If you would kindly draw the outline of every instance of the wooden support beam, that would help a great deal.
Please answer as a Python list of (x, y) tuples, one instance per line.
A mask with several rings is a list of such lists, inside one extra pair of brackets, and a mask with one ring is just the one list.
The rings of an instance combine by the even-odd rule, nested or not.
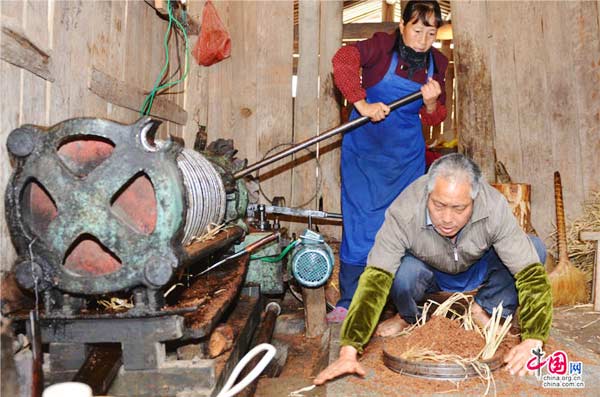
[[(252, 345), (253, 348), (264, 343), (271, 343), (277, 318), (281, 312), (281, 308), (277, 303), (273, 302), (266, 306), (264, 314), (253, 338)], [(240, 374), (240, 379), (245, 379), (258, 364), (262, 358), (261, 356), (253, 357), (248, 364)], [(238, 397), (254, 397), (258, 381), (256, 378), (238, 394)]]
[(392, 32), (398, 27), (398, 23), (394, 22), (383, 22), (379, 23), (351, 23), (343, 25), (343, 30), (342, 39), (345, 41), (355, 41), (370, 38), (374, 33), (379, 32)]
[(395, 1), (390, 4), (385, 0), (381, 0), (382, 6), (382, 21), (385, 22), (393, 22), (394, 20), (394, 15)]
[(167, 5), (165, 1), (166, 0), (154, 0), (154, 7), (158, 13), (159, 12), (166, 14), (167, 12)]
[[(98, 96), (113, 104), (124, 107), (131, 110), (138, 111), (143, 103), (147, 94), (144, 90), (107, 74), (91, 65), (90, 70), (90, 78), (88, 84), (88, 88)], [(154, 100), (150, 115), (155, 117), (173, 122), (182, 125), (186, 124), (188, 115), (185, 110), (175, 103), (166, 99), (157, 96)]]
[(600, 262), (600, 232), (582, 231), (580, 234), (580, 240), (585, 241), (595, 241), (595, 254), (592, 283), (592, 296), (593, 308), (595, 312), (600, 312), (600, 268), (599, 270)]
[[(172, 10), (173, 16), (185, 27), (187, 35), (199, 35), (201, 26), (200, 22), (197, 18), (193, 17), (188, 13), (185, 14), (185, 20), (183, 9), (180, 4), (175, 2)], [(145, 3), (153, 8), (157, 13), (161, 19), (168, 20), (167, 0), (154, 0), (154, 4), (152, 7), (151, 3), (147, 2)]]
[[(342, 41), (357, 41), (369, 38), (376, 32), (387, 32), (392, 33), (400, 25), (396, 22), (377, 22), (373, 23), (351, 23), (343, 24)], [(298, 40), (294, 40), (294, 53), (298, 53), (299, 44)], [(295, 38), (299, 37), (298, 24), (294, 28), (294, 36)]]
[(214, 358), (219, 356), (223, 353), (231, 349), (234, 343), (237, 336), (237, 331), (229, 324), (223, 324), (216, 327), (216, 328), (212, 333), (210, 337), (208, 347), (209, 357)]
[[(451, 40), (442, 40), (442, 46), (440, 50), (449, 60), (449, 64), (447, 69), (445, 78), (446, 108), (448, 109), (447, 116), (443, 123), (444, 124), (442, 133), (444, 141), (450, 141), (457, 136), (454, 123), (455, 106), (454, 79), (454, 71), (453, 50), (450, 48)], [(438, 30), (438, 40), (440, 36)]]
[(0, 58), (9, 63), (21, 68), (25, 69), (46, 80), (53, 82), (54, 78), (50, 69), (50, 61), (51, 63), (50, 51), (42, 48), (27, 37), (26, 33), (22, 31), (17, 22), (11, 17), (2, 16), (2, 24), (0, 30)]
[[(320, 3), (316, 1), (299, 2), (298, 20), (299, 36), (299, 51), (300, 57), (293, 58), (293, 66), (298, 75), (294, 108), (294, 140), (298, 142), (311, 138), (319, 132), (319, 120), (315, 115), (319, 114), (319, 47), (314, 44), (319, 43)], [(300, 206), (307, 203), (309, 208), (316, 208), (318, 198), (313, 196), (315, 192), (313, 187), (316, 173), (316, 163), (312, 160), (295, 165), (292, 171), (292, 196), (290, 202), (291, 206)], [(292, 231), (302, 233), (304, 225), (292, 225)], [(309, 152), (303, 152), (296, 155), (295, 160), (304, 156)]]
[(454, 30), (453, 34), (454, 46), (454, 61), (457, 83), (457, 112), (456, 123), (459, 140), (459, 151), (471, 158), (478, 164), (487, 180), (493, 181), (495, 176), (494, 167), (494, 141), (495, 137), (494, 106), (492, 99), (492, 82), (489, 47), (478, 38), (487, 36), (489, 27), (486, 19), (488, 2), (479, 2), (469, 3), (457, 1), (452, 3)]
[[(343, 3), (338, 1), (321, 1), (319, 57), (319, 81), (320, 85), (318, 109), (319, 125), (319, 131), (326, 131), (339, 125), (341, 117), (340, 106), (342, 99), (338, 97), (338, 93), (333, 80), (333, 70), (331, 60), (342, 44), (343, 28)], [(317, 144), (317, 152), (321, 166), (322, 178), (321, 194), (318, 200), (323, 209), (329, 212), (341, 212), (340, 196), (341, 180), (339, 169), (341, 152), (340, 148), (342, 137), (338, 136)], [(323, 224), (320, 228), (321, 233), (332, 238), (341, 239), (341, 228), (337, 225), (327, 225)]]
[(324, 287), (320, 287), (318, 288), (302, 288), (303, 304), (304, 302), (306, 336), (311, 338), (322, 335), (325, 331), (327, 327), (326, 324), (326, 304), (324, 291)]
[(122, 354), (120, 344), (106, 344), (93, 346), (88, 353), (86, 360), (73, 379), (74, 382), (81, 382), (89, 385), (92, 389), (94, 395), (106, 395), (122, 364)]

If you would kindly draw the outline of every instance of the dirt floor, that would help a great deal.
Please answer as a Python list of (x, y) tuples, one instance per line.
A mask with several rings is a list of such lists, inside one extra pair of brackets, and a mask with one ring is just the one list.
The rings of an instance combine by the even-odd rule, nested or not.
[[(462, 396), (467, 395), (485, 395), (487, 389), (488, 395), (505, 396), (517, 396), (592, 395), (590, 389), (578, 391), (555, 389), (544, 389), (538, 381), (532, 376), (521, 378), (512, 376), (502, 369), (493, 372), (493, 380), (489, 383), (480, 379), (473, 379), (457, 382), (423, 379), (402, 375), (389, 370), (382, 362), (381, 355), (383, 340), (379, 338), (372, 341), (361, 361), (367, 371), (367, 376), (363, 379), (354, 376), (341, 379), (331, 384), (327, 389), (328, 395), (365, 396), (404, 396), (445, 394)], [(551, 344), (558, 347), (564, 347), (552, 340)], [(570, 359), (575, 358), (571, 354)]]
[[(329, 358), (329, 351), (330, 335), (329, 330), (323, 337), (313, 338), (305, 338), (304, 333), (304, 315), (302, 304), (288, 293), (282, 303), (282, 313), (278, 318), (272, 343), (277, 347), (282, 345), (287, 346), (288, 352), (286, 363), (279, 377), (275, 378), (261, 378), (258, 384), (255, 396), (276, 397), (287, 396), (292, 391), (311, 385), (314, 378), (322, 368), (327, 366)], [(311, 392), (309, 396), (317, 396), (322, 397), (326, 396), (326, 388), (318, 388)]]
[[(493, 379), (489, 383), (480, 379), (471, 379), (458, 382), (424, 379), (407, 376), (392, 371), (383, 364), (382, 355), (385, 339), (381, 338), (373, 338), (361, 359), (362, 364), (368, 373), (365, 377), (349, 376), (343, 377), (311, 391), (303, 392), (304, 396), (336, 397), (341, 396), (406, 396), (425, 395), (436, 396), (441, 394), (454, 396), (479, 395), (502, 396), (596, 396), (600, 386), (600, 320), (600, 313), (593, 313), (589, 305), (555, 309), (552, 336), (543, 349), (548, 355), (557, 350), (565, 351), (570, 362), (582, 361), (584, 389), (544, 388), (541, 380), (532, 375), (521, 378), (512, 376), (502, 368), (493, 372)], [(255, 396), (274, 397), (288, 396), (291, 392), (310, 385), (317, 373), (336, 358), (339, 350), (339, 326), (331, 327), (328, 333), (321, 338), (308, 339), (304, 337), (302, 305), (291, 297), (286, 296), (283, 307), (284, 311), (278, 322), (274, 338), (274, 342), (288, 347), (288, 355), (286, 364), (279, 378), (261, 378)]]

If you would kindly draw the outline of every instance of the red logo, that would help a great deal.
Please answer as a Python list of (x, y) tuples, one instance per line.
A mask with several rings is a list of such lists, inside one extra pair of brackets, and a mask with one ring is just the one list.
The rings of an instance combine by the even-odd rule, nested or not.
[(563, 375), (567, 373), (568, 360), (565, 352), (560, 350), (554, 352), (549, 356), (543, 359), (543, 351), (539, 351), (533, 352), (534, 356), (527, 363), (527, 369), (531, 371), (539, 371), (545, 366), (547, 367), (547, 371), (551, 374), (558, 375)]

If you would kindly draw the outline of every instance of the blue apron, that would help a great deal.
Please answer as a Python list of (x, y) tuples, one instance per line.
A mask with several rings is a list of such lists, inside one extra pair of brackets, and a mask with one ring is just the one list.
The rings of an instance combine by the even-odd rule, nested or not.
[[(383, 223), (385, 211), (396, 197), (411, 183), (425, 173), (425, 146), (419, 112), (423, 104), (423, 100), (417, 100), (390, 113), (383, 121), (376, 123), (370, 122), (344, 135), (341, 154), (341, 201), (343, 216), (343, 232), (340, 253), (340, 261), (350, 265), (365, 266), (368, 254), (373, 245), (376, 233)], [(381, 81), (366, 90), (368, 103), (384, 102), (388, 103), (419, 90), (422, 85), (394, 74), (398, 63), (398, 54), (394, 53), (389, 68)], [(428, 77), (433, 75), (433, 58), (430, 53)], [(354, 119), (360, 116), (354, 109), (350, 118)]]

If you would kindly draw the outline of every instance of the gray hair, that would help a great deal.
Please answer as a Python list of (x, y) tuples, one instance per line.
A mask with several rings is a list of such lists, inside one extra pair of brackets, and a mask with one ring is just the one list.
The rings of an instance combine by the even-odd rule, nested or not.
[(453, 180), (463, 177), (467, 177), (470, 181), (471, 185), (471, 198), (475, 199), (480, 189), (482, 175), (479, 166), (471, 159), (459, 153), (453, 153), (444, 156), (436, 160), (431, 166), (428, 173), (427, 192), (431, 193), (434, 187), (435, 183), (437, 177)]

